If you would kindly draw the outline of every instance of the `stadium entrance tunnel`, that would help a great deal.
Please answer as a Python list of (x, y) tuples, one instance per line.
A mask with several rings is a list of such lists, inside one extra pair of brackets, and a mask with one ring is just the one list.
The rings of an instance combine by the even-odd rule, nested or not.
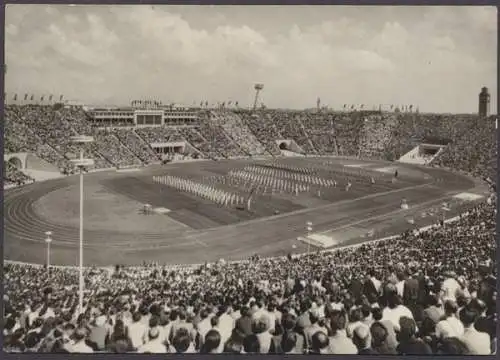
[(289, 147), (287, 143), (285, 142), (280, 142), (279, 145), (279, 149), (282, 150), (289, 150)]
[(5, 159), (3, 161), (14, 167), (18, 170), (22, 170), (24, 168), (23, 163), (17, 156), (12, 156)]

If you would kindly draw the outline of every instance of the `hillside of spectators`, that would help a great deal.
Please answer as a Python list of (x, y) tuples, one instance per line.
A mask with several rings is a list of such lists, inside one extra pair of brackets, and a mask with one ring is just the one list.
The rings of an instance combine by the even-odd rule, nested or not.
[(186, 141), (199, 152), (199, 157), (218, 158), (245, 157), (267, 153), (275, 156), (280, 154), (276, 140), (294, 140), (304, 154), (331, 155), (396, 160), (421, 142), (428, 141), (448, 144), (446, 150), (434, 160), (433, 165), (469, 172), (473, 175), (494, 178), (497, 152), (493, 119), (482, 119), (474, 115), (445, 115), (410, 113), (392, 113), (357, 111), (348, 112), (271, 110), (261, 109), (252, 112), (246, 110), (200, 111), (199, 124), (192, 126), (174, 126), (130, 128), (117, 126), (112, 129), (100, 129), (92, 127), (87, 114), (79, 107), (61, 107), (30, 105), (22, 106), (10, 105), (5, 108), (5, 152), (31, 152), (67, 173), (71, 172), (72, 166), (69, 160), (78, 155), (79, 150), (70, 140), (71, 135), (82, 134), (94, 136), (95, 142), (85, 146), (85, 153), (94, 159), (98, 168), (143, 166), (161, 160), (151, 146), (154, 142)]

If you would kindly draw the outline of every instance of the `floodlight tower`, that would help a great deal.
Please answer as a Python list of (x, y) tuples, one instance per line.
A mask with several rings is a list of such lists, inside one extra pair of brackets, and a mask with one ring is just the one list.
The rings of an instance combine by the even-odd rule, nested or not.
[(85, 144), (91, 143), (95, 140), (91, 136), (79, 135), (70, 138), (71, 141), (80, 147), (80, 158), (71, 160), (71, 162), (79, 169), (80, 185), (80, 196), (79, 203), (80, 207), (79, 216), (79, 313), (83, 314), (83, 296), (84, 288), (83, 265), (83, 198), (84, 200), (83, 191), (83, 169), (94, 165), (94, 160), (87, 158), (87, 159), (83, 157)]
[(254, 86), (255, 92), (256, 90), (255, 96), (253, 108), (255, 110), (257, 106), (258, 98), (260, 91), (263, 89), (264, 85), (265, 84), (258, 83), (260, 84), (255, 84)]

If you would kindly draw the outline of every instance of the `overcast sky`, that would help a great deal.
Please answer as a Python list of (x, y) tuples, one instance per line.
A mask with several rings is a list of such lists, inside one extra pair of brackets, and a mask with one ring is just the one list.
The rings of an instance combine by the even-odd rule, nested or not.
[(203, 100), (212, 102), (232, 100), (246, 106), (252, 102), (254, 82), (265, 83), (261, 98), (268, 107), (302, 108), (315, 106), (318, 96), (323, 104), (339, 109), (345, 104), (416, 104), (421, 111), (440, 112), (477, 112), (477, 96), (482, 86), (487, 86), (492, 94), (491, 112), (496, 112), (496, 90), (497, 44), (496, 9), (492, 7), (419, 7), (259, 6), (114, 6), (6, 5), (6, 91), (10, 99), (14, 93), (54, 94), (89, 104), (127, 104), (133, 99), (155, 98), (162, 101), (189, 104)]

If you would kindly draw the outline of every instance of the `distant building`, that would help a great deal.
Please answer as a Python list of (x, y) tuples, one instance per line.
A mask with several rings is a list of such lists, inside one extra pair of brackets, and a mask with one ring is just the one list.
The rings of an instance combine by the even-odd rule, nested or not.
[(489, 116), (490, 110), (490, 95), (487, 87), (483, 87), (479, 95), (479, 110), (478, 112), (480, 117), (485, 117)]

